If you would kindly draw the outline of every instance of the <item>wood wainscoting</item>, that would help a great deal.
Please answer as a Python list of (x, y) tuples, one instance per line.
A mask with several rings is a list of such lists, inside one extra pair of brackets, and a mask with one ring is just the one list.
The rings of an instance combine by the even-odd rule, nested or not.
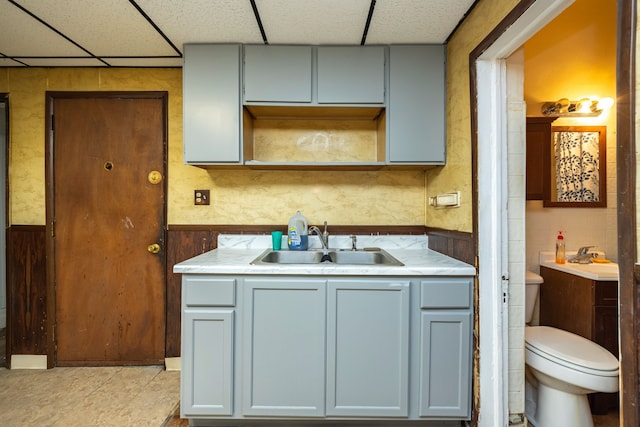
[[(7, 231), (7, 363), (13, 354), (47, 355), (48, 332), (46, 326), (47, 313), (46, 276), (46, 226), (35, 226), (13, 225)], [(269, 234), (274, 230), (286, 231), (286, 225), (168, 225), (166, 244), (166, 309), (165, 358), (180, 357), (181, 275), (173, 273), (173, 266), (177, 263), (216, 248), (218, 234)], [(475, 251), (473, 235), (469, 233), (417, 226), (366, 226), (330, 225), (330, 234), (354, 234), (397, 235), (401, 234), (428, 235), (430, 249), (474, 265)]]
[(48, 332), (47, 327), (46, 262), (46, 231), (45, 226), (18, 225), (10, 227), (7, 231), (6, 254), (7, 276), (7, 318), (6, 343), (7, 365), (11, 364), (11, 354), (47, 355)]

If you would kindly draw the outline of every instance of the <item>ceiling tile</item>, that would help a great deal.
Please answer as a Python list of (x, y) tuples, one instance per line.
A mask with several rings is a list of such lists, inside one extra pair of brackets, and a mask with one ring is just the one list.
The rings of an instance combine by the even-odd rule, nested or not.
[(253, 11), (249, 0), (200, 0), (182, 1), (160, 0), (136, 0), (136, 2), (170, 40), (182, 51), (182, 44), (207, 42), (226, 43), (234, 42), (243, 43), (262, 43), (262, 37)]
[(31, 0), (17, 0), (15, 1), (96, 56), (165, 56), (172, 55), (177, 53), (134, 7), (128, 0), (73, 0), (57, 1), (54, 6), (51, 1)]
[(269, 44), (360, 44), (366, 23), (371, 0), (299, 0), (295, 1), (287, 0), (255, 0)]
[(180, 58), (106, 58), (103, 60), (110, 65), (116, 67), (182, 67), (183, 63), (183, 59), (179, 57)]
[(2, 37), (0, 37), (0, 53), (6, 56), (86, 56), (85, 52), (37, 21), (17, 7), (3, 0), (0, 4), (0, 28), (2, 28)]
[(38, 67), (102, 67), (106, 66), (104, 63), (97, 59), (93, 58), (16, 58), (19, 60), (29, 66)]
[(442, 44), (456, 27), (458, 23), (473, 4), (475, 0), (433, 0), (427, 1), (405, 0), (379, 0), (376, 4), (367, 37), (367, 44), (394, 44), (411, 43)]
[(17, 67), (24, 66), (24, 65), (11, 59), (7, 58), (1, 58), (0, 56), (0, 67)]

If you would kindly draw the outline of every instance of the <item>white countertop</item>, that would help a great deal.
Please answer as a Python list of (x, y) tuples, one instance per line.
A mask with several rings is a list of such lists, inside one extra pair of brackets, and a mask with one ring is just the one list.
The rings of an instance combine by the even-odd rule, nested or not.
[[(559, 264), (555, 263), (555, 254), (552, 252), (540, 252), (540, 266), (544, 266), (553, 269), (593, 280), (604, 281), (617, 281), (619, 277), (618, 263), (600, 263), (580, 264), (568, 262), (568, 261), (563, 264)], [(568, 259), (576, 253), (574, 252), (566, 254)], [(600, 258), (604, 258), (604, 252), (598, 252)]]
[[(295, 264), (252, 265), (251, 262), (266, 249), (271, 247), (271, 235), (219, 235), (218, 248), (175, 265), (173, 271), (177, 273), (207, 274), (262, 275), (276, 274), (281, 275), (366, 275), (389, 276), (472, 276), (476, 274), (475, 267), (429, 249), (427, 236), (406, 236), (402, 235), (384, 236), (357, 235), (357, 248), (376, 247), (382, 248), (405, 265), (403, 266), (393, 266), (375, 265), (371, 266), (330, 264), (326, 263), (317, 265)], [(329, 242), (329, 248), (351, 248), (351, 240), (349, 236), (331, 236)], [(319, 249), (319, 239), (315, 236), (310, 236), (310, 249)], [(286, 234), (283, 238), (283, 250), (286, 250)]]

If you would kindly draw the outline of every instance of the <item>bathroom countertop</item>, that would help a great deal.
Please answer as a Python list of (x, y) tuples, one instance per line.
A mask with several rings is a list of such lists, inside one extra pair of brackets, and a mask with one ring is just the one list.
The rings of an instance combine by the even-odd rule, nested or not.
[(572, 263), (558, 264), (554, 262), (546, 262), (539, 264), (542, 266), (593, 280), (604, 281), (618, 281), (618, 264), (614, 263), (598, 264), (599, 263), (585, 264), (576, 264)]
[[(593, 280), (604, 281), (617, 281), (619, 277), (619, 273), (618, 264), (613, 262), (607, 263), (596, 263), (582, 264), (567, 262), (560, 264), (555, 263), (555, 253), (550, 251), (544, 251), (540, 253), (540, 266), (544, 266), (553, 269)], [(599, 258), (606, 258), (604, 252), (600, 251), (593, 251), (598, 254)], [(571, 252), (567, 252), (567, 258), (570, 259), (575, 255), (575, 251)]]
[[(177, 273), (204, 274), (269, 275), (364, 275), (387, 276), (472, 276), (477, 273), (473, 266), (431, 250), (427, 246), (427, 236), (357, 236), (358, 248), (377, 247), (382, 248), (405, 265), (403, 266), (319, 264), (320, 265), (296, 264), (253, 265), (250, 263), (265, 250), (271, 247), (271, 235), (219, 235), (218, 248), (175, 265), (173, 271)], [(331, 236), (329, 242), (330, 249), (351, 248), (351, 240), (349, 236)], [(318, 238), (310, 235), (310, 250), (320, 249)], [(283, 250), (286, 250), (286, 236), (283, 236)]]

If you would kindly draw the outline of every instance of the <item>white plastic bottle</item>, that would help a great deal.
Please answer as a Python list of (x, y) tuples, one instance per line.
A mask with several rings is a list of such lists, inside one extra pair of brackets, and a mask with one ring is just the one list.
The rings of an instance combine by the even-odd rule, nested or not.
[(559, 264), (565, 264), (566, 260), (565, 255), (565, 245), (563, 233), (564, 232), (560, 231), (559, 230), (556, 242), (556, 251), (555, 262)]
[(288, 237), (287, 241), (289, 250), (307, 250), (308, 246), (308, 223), (306, 217), (303, 216), (299, 210), (296, 214), (289, 219), (288, 228)]

